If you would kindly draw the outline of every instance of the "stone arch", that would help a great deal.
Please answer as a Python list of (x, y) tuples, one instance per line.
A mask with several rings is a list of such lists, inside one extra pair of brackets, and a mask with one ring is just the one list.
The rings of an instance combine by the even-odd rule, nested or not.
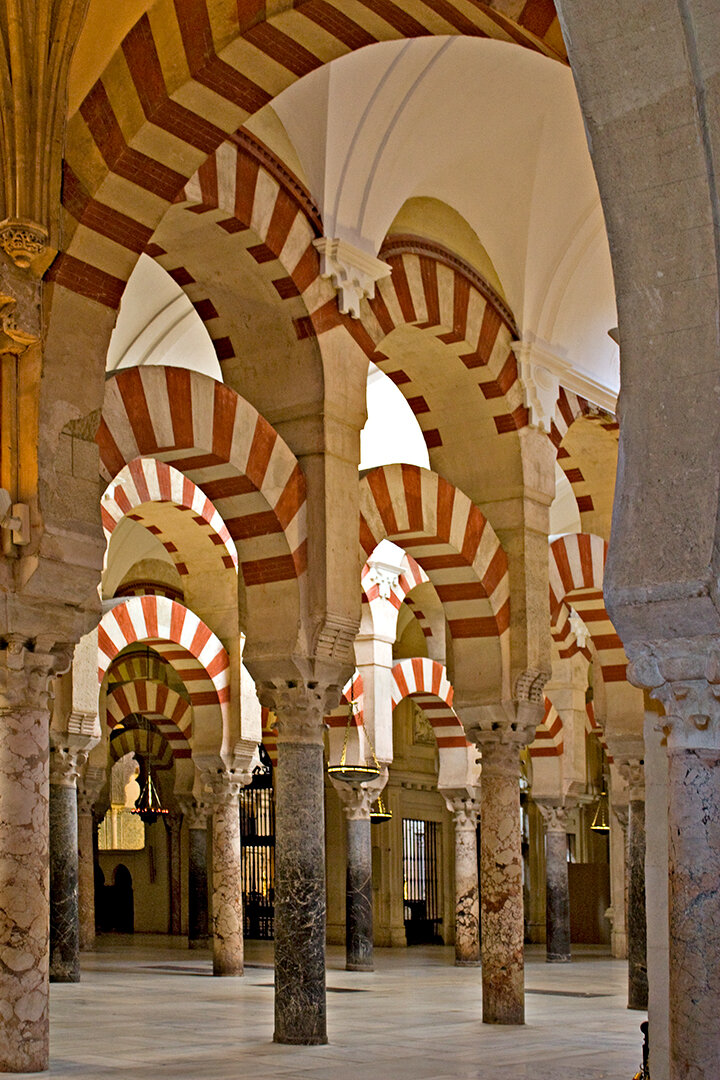
[(307, 545), (305, 478), (292, 452), (257, 410), (228, 387), (197, 373), (168, 367), (128, 368), (109, 381), (97, 438), (101, 456), (101, 473), (110, 481), (131, 461), (143, 455), (165, 460), (195, 483), (216, 508), (239, 549), (247, 634), (250, 641), (277, 641), (279, 636), (294, 633), (285, 643), (287, 650), (294, 648), (305, 580)]
[(109, 759), (112, 766), (128, 753), (136, 753), (153, 758), (153, 768), (157, 771), (168, 771), (172, 769), (174, 763), (175, 751), (166, 738), (158, 732), (150, 731), (137, 727), (130, 727), (115, 734), (109, 744)]
[(529, 747), (530, 758), (551, 757), (562, 757), (564, 748), (563, 735), (563, 723), (553, 704), (545, 697), (544, 702), (545, 706), (543, 718), (536, 731), (534, 740)]
[(147, 641), (174, 669), (188, 687), (193, 713), (194, 748), (209, 749), (215, 754), (219, 754), (230, 726), (229, 704), (230, 698), (230, 659), (221, 642), (195, 614), (176, 602), (160, 596), (132, 597), (107, 611), (98, 626), (98, 681), (102, 684), (111, 662), (120, 651), (135, 642)]
[(189, 702), (165, 684), (141, 679), (118, 686), (106, 694), (105, 701), (107, 725), (111, 730), (128, 716), (135, 713), (147, 716), (151, 719), (172, 748), (175, 757), (186, 758), (191, 756), (192, 728), (192, 708)]
[(479, 509), (461, 491), (433, 472), (409, 465), (391, 465), (372, 470), (360, 483), (360, 541), (365, 559), (385, 536), (402, 546), (426, 572), (444, 606), (453, 648), (453, 682), (464, 696), (483, 694), (491, 701), (503, 692), (508, 675), (510, 601), (507, 557), (495, 533)]

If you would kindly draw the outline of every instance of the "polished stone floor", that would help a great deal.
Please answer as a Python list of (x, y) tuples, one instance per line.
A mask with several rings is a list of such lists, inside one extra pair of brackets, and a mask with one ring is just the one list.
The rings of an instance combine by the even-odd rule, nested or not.
[(209, 955), (180, 948), (181, 938), (102, 937), (95, 952), (83, 955), (82, 983), (51, 987), (51, 1076), (95, 1080), (141, 1076), (150, 1080), (369, 1080), (631, 1080), (641, 1060), (640, 1013), (626, 1010), (626, 965), (591, 950), (578, 951), (572, 965), (546, 965), (542, 949), (528, 949), (526, 976), (526, 1026), (502, 1028), (481, 1025), (480, 970), (454, 967), (452, 949), (436, 947), (376, 951), (375, 973), (345, 973), (341, 948), (328, 949), (329, 1046), (291, 1047), (272, 1044), (273, 1004), (271, 949), (266, 943), (247, 943), (247, 970), (243, 978), (212, 979)]

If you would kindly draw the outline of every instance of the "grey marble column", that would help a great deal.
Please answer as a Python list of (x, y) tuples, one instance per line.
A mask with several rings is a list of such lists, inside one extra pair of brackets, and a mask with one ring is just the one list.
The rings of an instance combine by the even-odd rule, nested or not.
[(174, 935), (180, 935), (182, 931), (182, 892), (181, 869), (181, 843), (182, 813), (177, 811), (170, 811), (164, 818), (167, 832), (169, 883), (170, 894), (169, 917), (169, 934)]
[(569, 808), (565, 806), (556, 806), (536, 801), (545, 823), (546, 889), (546, 962), (551, 963), (567, 963), (571, 961), (569, 890), (567, 854), (567, 820)]
[(645, 889), (645, 854), (646, 850), (644, 761), (640, 760), (629, 760), (620, 764), (620, 770), (628, 784), (629, 806), (627, 837), (627, 942), (628, 964), (628, 1008), (646, 1011), (648, 1006), (647, 942), (646, 896)]
[(87, 766), (84, 773), (78, 780), (78, 898), (79, 942), (81, 951), (92, 950), (95, 945), (96, 928), (95, 911), (95, 866), (96, 826), (94, 812), (94, 807), (105, 780), (105, 769)]
[(330, 778), (341, 800), (346, 820), (346, 971), (374, 971), (373, 946), (373, 910), (371, 829), (370, 814), (371, 806), (386, 783), (387, 775), (386, 769), (381, 783), (371, 785), (347, 784)]
[(445, 801), (453, 816), (455, 836), (455, 965), (460, 966), (478, 966), (480, 962), (480, 929), (477, 849), (477, 821), (480, 808), (476, 800), (465, 796), (446, 797)]
[(50, 963), (49, 974), (51, 982), (78, 982), (80, 978), (79, 941), (78, 880), (77, 759), (62, 747), (51, 748), (50, 762), (49, 815), (50, 867)]
[(26, 651), (22, 641), (12, 636), (8, 644), (0, 650), (0, 867), (3, 955), (0, 967), (0, 1072), (33, 1072), (48, 1069), (48, 954), (49, 906), (48, 856), (49, 821), (48, 788), (49, 722), (47, 683), (56, 659), (36, 644), (35, 652)]
[(481, 894), (483, 1023), (524, 1024), (524, 934), (521, 836), (519, 743), (489, 736), (478, 741), (482, 754), (481, 809)]
[(274, 695), (271, 705), (278, 718), (278, 763), (276, 775), (275, 1023), (274, 1042), (310, 1045), (326, 1043), (325, 941), (326, 929), (323, 718), (328, 708), (324, 692), (299, 685)]
[(213, 962), (213, 975), (218, 976), (239, 976), (243, 974), (244, 960), (241, 842), (238, 794), (245, 780), (227, 771), (214, 775), (211, 786), (212, 790), (212, 904), (211, 911)]
[(183, 808), (188, 827), (188, 945), (190, 949), (206, 949), (209, 943), (208, 900), (208, 880), (207, 863), (208, 859), (207, 826), (208, 806), (191, 799)]

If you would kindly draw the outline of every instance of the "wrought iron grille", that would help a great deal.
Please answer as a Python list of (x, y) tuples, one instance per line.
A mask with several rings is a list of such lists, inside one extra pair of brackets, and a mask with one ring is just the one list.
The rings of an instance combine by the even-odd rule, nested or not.
[(274, 795), (272, 784), (272, 770), (267, 754), (263, 756), (261, 747), (261, 765), (256, 769), (252, 784), (240, 792), (240, 820), (242, 843), (244, 928), (244, 937), (254, 939), (273, 939), (274, 933), (275, 818)]
[(438, 826), (436, 822), (413, 819), (403, 819), (403, 874), (404, 920), (408, 945), (441, 942), (440, 931), (441, 923), (438, 882)]

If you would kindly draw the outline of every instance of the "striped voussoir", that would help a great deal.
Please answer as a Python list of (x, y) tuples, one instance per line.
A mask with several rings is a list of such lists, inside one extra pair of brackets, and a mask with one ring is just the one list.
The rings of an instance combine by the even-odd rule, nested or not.
[(115, 687), (105, 698), (107, 724), (112, 729), (133, 714), (139, 714), (152, 721), (171, 746), (175, 757), (191, 757), (192, 711), (190, 703), (164, 683), (141, 679)]
[(554, 419), (551, 424), (549, 436), (557, 451), (557, 460), (572, 487), (580, 515), (595, 510), (591, 489), (579, 463), (571, 455), (562, 442), (573, 423), (581, 417), (587, 417), (597, 422), (607, 431), (619, 433), (619, 426), (616, 416), (592, 404), (586, 399), (560, 386)]
[(529, 749), (530, 756), (535, 758), (544, 757), (561, 757), (564, 749), (563, 738), (563, 726), (562, 721), (554, 706), (546, 696), (544, 715), (542, 721), (536, 730), (534, 741), (530, 744)]
[(357, 3), (346, 0), (299, 0), (268, 20), (260, 7), (196, 0), (157, 0), (135, 24), (68, 124), (63, 199), (67, 246), (50, 268), (49, 279), (112, 308), (118, 306), (126, 280), (163, 214), (201, 164), (252, 115), (296, 79), (335, 58), (378, 41), (436, 35), (488, 37), (517, 44), (564, 61), (556, 19), (545, 0), (524, 4), (518, 23), (481, 0), (405, 0), (401, 5), (390, 0)]
[(230, 666), (228, 654), (219, 640), (197, 615), (177, 602), (158, 596), (132, 597), (105, 613), (98, 627), (98, 679), (101, 684), (113, 658), (123, 649), (134, 642), (143, 641), (149, 645), (172, 666), (188, 689), (195, 729), (214, 731), (220, 740), (227, 725), (230, 693)]
[(517, 338), (517, 328), (511, 311), (489, 284), (470, 264), (439, 244), (409, 235), (390, 235), (378, 254), (392, 267), (392, 274), (377, 283), (374, 297), (363, 310), (362, 326), (366, 334), (350, 329), (371, 360), (398, 386), (414, 413), (430, 450), (444, 444), (433, 410), (433, 398), (420, 371), (415, 372), (411, 358), (404, 359), (402, 368), (382, 350), (382, 342), (399, 326), (413, 326), (434, 336), (447, 347), (447, 364), (453, 368), (456, 380), (471, 395), (475, 394), (489, 423), (498, 434), (516, 431), (528, 423), (512, 342)]
[(423, 710), (434, 731), (439, 750), (463, 748), (469, 745), (462, 725), (452, 707), (453, 697), (453, 688), (449, 681), (445, 667), (436, 661), (423, 657), (416, 657), (399, 661), (393, 666), (392, 673), (393, 680), (391, 697), (393, 710), (404, 697), (412, 697)]
[(144, 760), (152, 760), (153, 772), (171, 769), (176, 755), (167, 739), (158, 732), (135, 727), (129, 727), (111, 736), (109, 754), (110, 760), (113, 764), (129, 754), (136, 754)]
[(605, 752), (608, 762), (613, 764), (613, 758), (609, 753), (607, 744), (604, 737), (603, 730), (596, 718), (592, 701), (586, 703), (586, 737), (594, 736), (598, 739)]
[(307, 548), (305, 479), (293, 453), (256, 409), (228, 387), (204, 375), (177, 368), (159, 366), (124, 369), (107, 383), (102, 417), (96, 438), (100, 448), (101, 474), (109, 482), (137, 457), (151, 457), (170, 464), (193, 482), (216, 509), (238, 549), (245, 586), (266, 585), (302, 578), (306, 569)]
[(508, 631), (510, 599), (507, 557), (496, 535), (480, 510), (458, 489), (431, 471), (405, 464), (379, 467), (366, 475), (360, 484), (360, 541), (365, 557), (369, 556), (381, 540), (386, 537), (403, 547), (419, 564), (433, 584), (444, 607), (451, 636), (456, 640), (501, 637)]
[(424, 637), (428, 638), (433, 636), (432, 632), (432, 628), (424, 612), (415, 606), (415, 603), (411, 597), (407, 597), (405, 602), (414, 618), (417, 620)]
[(348, 722), (350, 702), (354, 702), (354, 707), (350, 721), (351, 726), (362, 727), (364, 720), (364, 694), (362, 676), (357, 670), (343, 688), (340, 705), (324, 718), (326, 726), (330, 728), (344, 728)]
[(599, 657), (604, 683), (626, 681), (627, 658), (621, 641), (606, 611), (603, 590), (604, 566), (608, 544), (601, 538), (587, 533), (563, 535), (549, 546), (550, 611), (553, 637), (561, 632), (556, 629), (563, 604), (571, 604), (586, 625)]
[[(147, 502), (171, 504), (192, 514), (193, 522), (201, 528), (218, 551), (221, 568), (238, 571), (237, 549), (220, 514), (200, 488), (178, 470), (155, 458), (138, 458), (124, 466), (107, 488), (101, 499), (101, 517), (107, 543), (121, 518), (126, 515), (145, 524), (142, 513), (134, 512)], [(181, 575), (188, 572), (181, 552), (172, 540), (163, 538), (156, 524), (146, 524), (150, 531), (156, 533), (168, 552)]]

